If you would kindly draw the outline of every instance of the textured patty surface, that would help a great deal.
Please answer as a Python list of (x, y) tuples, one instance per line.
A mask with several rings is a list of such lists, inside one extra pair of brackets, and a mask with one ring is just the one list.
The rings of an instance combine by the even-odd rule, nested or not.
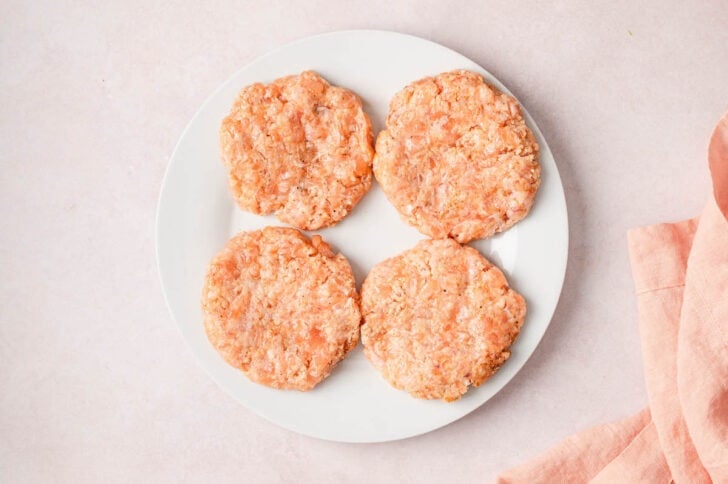
[(385, 129), (377, 137), (374, 172), (386, 195), (407, 222), (433, 238), (451, 237), (462, 243), (490, 236), (508, 228), (526, 216), (532, 205), (540, 182), (540, 167), (537, 160), (538, 146), (532, 133), (526, 125), (516, 100), (487, 84), (480, 75), (461, 69), (414, 82), (395, 95), (391, 101)]
[(232, 238), (227, 245), (210, 263), (204, 285), (202, 299), (204, 325), (209, 341), (230, 365), (240, 369), (253, 381), (276, 388), (309, 390), (329, 375), (334, 367), (357, 343), (361, 319), (358, 296), (351, 268), (344, 255), (334, 253), (319, 235), (309, 240), (296, 229), (269, 227), (262, 230), (241, 233)]
[(275, 213), (280, 220), (304, 230), (313, 230), (335, 224), (348, 214), (370, 188), (372, 179), (373, 138), (370, 120), (364, 112), (359, 98), (351, 91), (331, 85), (314, 72), (306, 71), (299, 75), (281, 78), (268, 85), (257, 83), (242, 89), (220, 128), (220, 140), (222, 156), (229, 173), (229, 184), (239, 207), (257, 214)]
[(379, 264), (369, 273), (362, 287), (362, 314), (364, 319), (361, 334), (366, 356), (392, 385), (419, 398), (451, 401), (460, 398), (470, 386), (477, 387), (497, 371), (510, 355), (509, 347), (517, 336), (527, 314), (524, 298), (509, 287), (503, 273), (473, 248), (460, 245), (452, 239), (422, 241), (414, 248)]

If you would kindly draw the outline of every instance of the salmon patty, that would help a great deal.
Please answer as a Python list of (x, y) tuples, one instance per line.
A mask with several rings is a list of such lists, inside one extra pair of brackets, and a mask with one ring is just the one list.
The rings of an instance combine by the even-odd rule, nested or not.
[(421, 241), (416, 247), (374, 266), (362, 286), (362, 313), (364, 320), (360, 333), (366, 356), (390, 384), (419, 398), (430, 399), (457, 400), (471, 387), (477, 387), (495, 373), (510, 356), (509, 348), (517, 336), (525, 318), (526, 306), (523, 297), (510, 288), (502, 272), (473, 248), (462, 246), (452, 239)]
[(306, 391), (311, 389), (330, 374), (337, 363), (357, 344), (361, 319), (358, 296), (351, 267), (343, 255), (337, 254), (317, 235), (309, 239), (294, 228), (268, 227), (261, 230), (240, 233), (231, 239), (226, 246), (211, 262), (205, 279), (202, 297), (205, 331), (210, 342), (229, 364), (241, 370), (253, 381), (275, 388)]
[(370, 120), (364, 112), (359, 98), (351, 91), (331, 85), (315, 72), (307, 71), (299, 75), (281, 78), (267, 85), (257, 83), (242, 89), (220, 128), (220, 142), (223, 159), (229, 174), (229, 184), (238, 205), (244, 210), (263, 215), (275, 213), (281, 221), (304, 230), (313, 230), (333, 225), (347, 215), (370, 188), (372, 180), (373, 136)]
[(537, 142), (524, 120), (516, 100), (484, 82), (483, 77), (470, 71), (458, 70), (419, 80), (407, 86), (392, 98), (385, 128), (377, 137), (374, 173), (386, 195), (404, 220), (432, 238), (450, 237), (462, 243), (489, 236), (506, 229), (525, 217), (532, 206), (540, 181)]

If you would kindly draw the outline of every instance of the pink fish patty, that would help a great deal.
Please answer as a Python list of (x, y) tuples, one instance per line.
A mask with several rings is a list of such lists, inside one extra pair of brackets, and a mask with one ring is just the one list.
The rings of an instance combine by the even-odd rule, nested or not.
[(418, 398), (451, 401), (459, 399), (471, 387), (477, 387), (495, 373), (510, 356), (509, 348), (519, 333), (527, 312), (524, 298), (509, 287), (503, 273), (473, 248), (462, 246), (452, 239), (422, 241), (415, 247), (374, 267), (362, 286), (362, 312), (364, 323), (361, 328), (361, 336), (366, 356), (392, 386), (406, 391)]
[(333, 225), (347, 215), (370, 188), (372, 180), (373, 138), (370, 120), (364, 112), (359, 98), (351, 91), (331, 85), (314, 72), (306, 71), (299, 75), (281, 78), (267, 85), (257, 83), (242, 89), (220, 128), (220, 140), (222, 156), (229, 173), (229, 185), (238, 204), (242, 209), (258, 214), (276, 214), (280, 220), (301, 229), (312, 230)]
[(311, 389), (330, 374), (337, 363), (357, 344), (361, 319), (358, 296), (351, 267), (343, 255), (334, 253), (319, 235), (309, 239), (294, 228), (268, 227), (261, 230), (240, 233), (231, 239), (226, 246), (211, 262), (205, 280), (202, 297), (204, 325), (209, 341), (230, 365), (241, 370), (253, 381), (275, 388), (306, 391)]
[(419, 80), (407, 86), (392, 98), (385, 128), (377, 137), (374, 173), (386, 195), (404, 220), (432, 238), (453, 238), (462, 243), (489, 236), (506, 229), (525, 217), (532, 206), (540, 181), (540, 167), (537, 160), (538, 146), (532, 133), (526, 125), (516, 100), (487, 84), (480, 75), (462, 69)]

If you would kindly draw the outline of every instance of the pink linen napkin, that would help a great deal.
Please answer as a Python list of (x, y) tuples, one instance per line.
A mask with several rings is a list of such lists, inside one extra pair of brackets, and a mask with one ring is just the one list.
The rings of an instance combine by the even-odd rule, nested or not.
[(710, 141), (708, 156), (713, 185), (713, 193), (699, 218), (676, 223), (655, 225), (631, 230), (628, 234), (629, 251), (637, 297), (639, 321), (649, 408), (622, 421), (595, 427), (570, 437), (535, 460), (506, 472), (497, 479), (498, 483), (581, 482), (612, 483), (629, 482), (728, 483), (728, 112), (719, 122)]

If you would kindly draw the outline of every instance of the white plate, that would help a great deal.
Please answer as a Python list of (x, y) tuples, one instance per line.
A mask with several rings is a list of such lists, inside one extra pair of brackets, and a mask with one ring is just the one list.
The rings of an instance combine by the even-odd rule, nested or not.
[[(404, 438), (431, 431), (464, 416), (491, 398), (513, 377), (531, 355), (548, 326), (559, 297), (566, 266), (568, 238), (567, 215), (562, 185), (550, 149), (531, 117), (523, 110), (527, 122), (535, 134), (541, 149), (542, 183), (533, 209), (527, 218), (499, 236), (472, 244), (505, 271), (511, 285), (527, 298), (528, 316), (509, 360), (495, 376), (454, 403), (418, 400), (389, 386), (366, 360), (360, 346), (338, 365), (331, 376), (311, 392), (280, 391), (257, 385), (223, 361), (207, 341), (201, 321), (200, 294), (207, 264), (235, 232), (281, 224), (273, 217), (256, 216), (237, 209), (227, 186), (227, 179), (218, 148), (218, 127), (240, 88), (313, 68), (333, 84), (348, 87), (360, 95), (377, 133), (382, 126), (390, 97), (408, 83), (423, 77), (458, 68), (479, 72), (502, 91), (509, 92), (492, 74), (456, 52), (426, 40), (402, 34), (379, 31), (345, 31), (313, 36), (279, 48), (238, 71), (203, 104), (180, 138), (170, 162), (161, 190), (157, 218), (157, 256), (162, 285), (169, 307), (188, 345), (215, 381), (247, 408), (282, 427), (317, 438), (350, 442), (379, 442)], [(351, 261), (359, 285), (372, 265), (412, 247), (425, 236), (403, 222), (376, 184), (351, 214), (333, 228), (321, 230), (320, 234)]]

